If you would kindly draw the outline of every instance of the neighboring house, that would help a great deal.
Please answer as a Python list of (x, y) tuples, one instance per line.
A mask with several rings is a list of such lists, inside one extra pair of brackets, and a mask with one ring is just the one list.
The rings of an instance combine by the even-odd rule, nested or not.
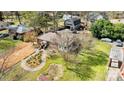
[(120, 76), (121, 76), (120, 73), (123, 65), (124, 57), (124, 50), (123, 52), (122, 48), (116, 47), (112, 47), (111, 50), (110, 55), (109, 59), (110, 58), (109, 66), (107, 80), (111, 81), (122, 80)]
[(100, 13), (96, 12), (92, 12), (90, 13), (89, 13), (88, 17), (87, 17), (89, 21), (93, 22), (97, 20), (104, 19), (107, 17), (103, 15)]
[(113, 67), (120, 68), (124, 60), (124, 55), (123, 57), (124, 54), (122, 48), (114, 47), (112, 49), (111, 47), (110, 58), (110, 62), (109, 67)]
[[(44, 34), (37, 37), (37, 43), (41, 46), (46, 42), (49, 46), (50, 47), (57, 47), (59, 40), (60, 42), (60, 37), (64, 32), (68, 32), (71, 33), (71, 31), (67, 29), (59, 31), (56, 31), (56, 34), (55, 32), (51, 32), (45, 33)], [(45, 41), (45, 42), (44, 43), (44, 41)]]
[(72, 16), (73, 15), (65, 14), (63, 16), (63, 20), (67, 20), (71, 18)]
[(124, 59), (123, 58), (123, 52), (122, 48), (117, 47), (113, 47), (112, 49), (111, 47), (110, 58), (121, 61), (122, 63)]
[(42, 35), (38, 36), (38, 38), (39, 42), (46, 41), (50, 43), (54, 43), (54, 39), (55, 40), (57, 35), (55, 34), (57, 33), (50, 32), (48, 33), (46, 33)]
[(52, 32), (48, 32), (50, 33), (46, 33), (37, 37), (37, 41), (38, 45), (42, 48), (45, 47), (46, 49), (49, 45), (50, 48), (50, 46), (52, 47), (56, 47), (56, 42), (57, 34)]

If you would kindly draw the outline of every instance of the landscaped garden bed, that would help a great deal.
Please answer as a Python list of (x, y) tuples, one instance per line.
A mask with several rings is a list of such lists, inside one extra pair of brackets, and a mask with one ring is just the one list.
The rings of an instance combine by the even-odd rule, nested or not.
[(29, 67), (34, 68), (41, 64), (41, 60), (42, 62), (41, 57), (41, 53), (39, 53), (33, 56), (28, 60), (27, 59), (26, 65)]
[(22, 61), (21, 66), (23, 68), (26, 70), (31, 71), (35, 71), (39, 70), (43, 67), (45, 63), (42, 59), (42, 56), (40, 50), (37, 49), (35, 52), (36, 53), (34, 53)]

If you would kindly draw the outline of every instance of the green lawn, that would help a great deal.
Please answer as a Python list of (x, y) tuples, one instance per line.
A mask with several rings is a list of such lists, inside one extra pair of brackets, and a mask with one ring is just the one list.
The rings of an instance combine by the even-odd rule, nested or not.
[(12, 47), (15, 47), (18, 43), (22, 42), (18, 40), (13, 40), (9, 38), (3, 38), (5, 39), (1, 39), (0, 42), (0, 53), (5, 51)]
[(8, 30), (2, 30), (1, 32), (0, 30), (0, 34), (7, 33), (8, 33)]
[[(78, 67), (77, 65), (77, 69), (69, 71), (70, 70), (66, 70), (63, 78), (61, 79), (64, 80), (105, 80), (106, 75), (107, 67), (109, 56), (109, 54), (111, 47), (110, 45), (104, 42), (98, 41), (96, 41), (95, 47), (91, 50), (84, 50), (78, 57), (78, 58), (82, 63), (82, 65), (78, 65), (81, 66), (79, 70), (82, 70), (81, 73), (75, 71), (78, 70)], [(82, 78), (79, 78), (79, 75), (82, 75)], [(77, 73), (74, 73), (75, 72)]]
[[(58, 64), (62, 64), (64, 68), (64, 74), (62, 78), (59, 80), (105, 80), (106, 73), (108, 60), (109, 56), (109, 54), (111, 46), (106, 43), (102, 42), (97, 40), (95, 46), (92, 50), (82, 50), (84, 51), (79, 54), (81, 55), (78, 55), (77, 59), (81, 61), (82, 65), (80, 66), (81, 68), (82, 69), (78, 69), (78, 65), (76, 66), (78, 70), (81, 70), (82, 73), (79, 73), (75, 70), (70, 70), (66, 68), (67, 61), (66, 63), (61, 56), (56, 57), (52, 58), (48, 58), (47, 61), (46, 65), (40, 70), (35, 72), (29, 72), (24, 70), (20, 67), (20, 63), (17, 64), (10, 69), (11, 70), (7, 72), (4, 76), (2, 80), (36, 80), (36, 79), (40, 74), (45, 72), (48, 68), (50, 64), (54, 63)], [(82, 75), (80, 78), (80, 74)]]

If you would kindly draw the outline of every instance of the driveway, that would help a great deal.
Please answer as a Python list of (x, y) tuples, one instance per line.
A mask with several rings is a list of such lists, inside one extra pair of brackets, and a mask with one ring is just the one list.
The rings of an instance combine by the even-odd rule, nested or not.
[[(113, 46), (110, 53), (110, 57), (108, 58), (115, 60), (123, 62), (123, 58), (124, 56), (123, 52), (122, 47), (117, 47), (113, 45)], [(120, 68), (113, 67), (109, 67), (108, 69), (107, 78), (106, 80), (110, 81), (114, 81), (119, 80), (117, 79), (121, 76), (119, 76), (120, 70)]]

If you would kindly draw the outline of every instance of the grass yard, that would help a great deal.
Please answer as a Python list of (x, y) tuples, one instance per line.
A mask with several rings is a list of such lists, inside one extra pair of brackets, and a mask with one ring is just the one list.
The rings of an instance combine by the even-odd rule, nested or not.
[[(62, 64), (64, 67), (64, 76), (59, 80), (105, 80), (106, 73), (107, 69), (107, 65), (109, 57), (109, 54), (111, 46), (108, 44), (97, 40), (95, 46), (92, 50), (83, 50), (77, 58), (78, 59), (80, 60), (82, 65), (79, 65), (79, 68), (77, 64), (75, 67), (78, 67), (74, 70), (71, 70), (66, 68), (67, 61), (66, 63), (63, 58), (60, 56), (59, 56), (52, 58), (48, 58), (47, 61), (46, 65), (40, 70), (38, 71), (33, 72), (29, 72), (24, 70), (20, 67), (20, 63), (19, 63), (14, 66), (6, 73), (2, 79), (3, 80), (36, 80), (37, 78), (40, 74), (45, 72), (48, 68), (50, 64), (54, 63), (58, 64)], [(81, 70), (81, 74), (80, 72)]]
[(8, 33), (8, 30), (2, 30), (1, 32), (0, 30), (0, 34)]
[[(105, 80), (107, 68), (108, 61), (109, 59), (109, 54), (111, 47), (110, 45), (104, 42), (98, 41), (96, 41), (95, 47), (91, 50), (84, 50), (78, 57), (78, 58), (82, 63), (82, 69), (80, 66), (80, 69), (70, 70), (72, 71), (66, 70), (63, 78), (61, 79), (64, 80)], [(83, 75), (82, 76), (81, 79), (79, 75)], [(80, 71), (81, 70), (82, 70), (81, 73), (79, 73)], [(77, 72), (75, 71), (78, 70)], [(78, 69), (78, 66), (77, 67)]]
[(13, 40), (9, 38), (3, 38), (5, 39), (1, 39), (0, 42), (0, 53), (5, 51), (12, 47), (14, 47), (22, 41), (17, 40)]
[(47, 63), (42, 69), (38, 71), (32, 72), (27, 71), (21, 68), (20, 63), (17, 64), (11, 68), (10, 69), (4, 76), (2, 80), (36, 80), (37, 78), (40, 74), (45, 72), (48, 68), (50, 64), (54, 63), (59, 64), (63, 64), (64, 62), (64, 60), (60, 57), (59, 56), (56, 60), (52, 59), (48, 59), (47, 62)]

